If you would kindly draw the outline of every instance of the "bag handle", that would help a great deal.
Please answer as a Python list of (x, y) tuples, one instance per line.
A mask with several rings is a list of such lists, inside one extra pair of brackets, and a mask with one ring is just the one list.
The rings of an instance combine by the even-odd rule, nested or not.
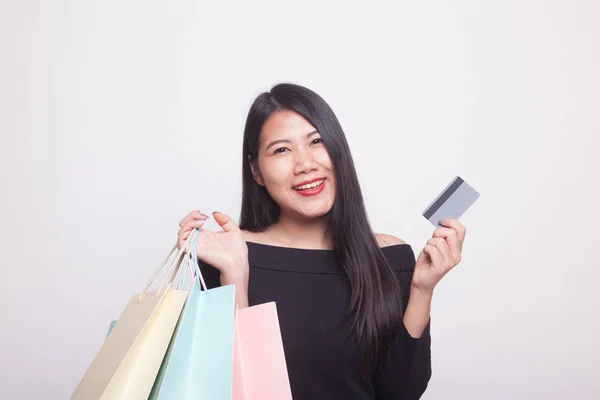
[(193, 264), (195, 268), (195, 271), (197, 278), (198, 276), (203, 290), (206, 291), (207, 289), (205, 282), (198, 263), (197, 249), (197, 245), (200, 233), (199, 228), (195, 228), (198, 230), (198, 235), (196, 235), (191, 253), (191, 256), (193, 260)]
[(184, 287), (186, 281), (188, 270), (190, 271), (193, 280), (194, 273), (193, 266), (192, 257), (190, 253), (186, 256), (186, 264), (181, 277), (178, 287), (180, 289)]
[[(183, 255), (187, 253), (190, 240), (194, 236), (192, 231), (192, 234), (187, 239), (184, 245), (181, 249), (177, 249), (177, 243), (173, 246), (167, 256), (160, 265), (151, 277), (138, 297), (138, 303), (145, 294), (146, 294), (149, 288), (156, 279), (159, 274), (164, 268), (165, 266), (169, 265), (166, 276), (163, 280), (157, 292), (157, 297), (160, 292), (167, 281), (173, 282), (174, 276), (173, 272), (177, 272), (183, 259)], [(175, 253), (175, 257), (170, 264), (169, 262)]]
[[(188, 254), (189, 256), (188, 264), (190, 269), (190, 273), (193, 273), (192, 279), (198, 277), (201, 285), (201, 289), (205, 291), (207, 290), (207, 288), (198, 264), (197, 247), (199, 236), (201, 234), (199, 228), (196, 228), (194, 233), (196, 233), (192, 244), (192, 247)], [(182, 278), (180, 282), (180, 287), (183, 287), (185, 281), (187, 276), (187, 265), (182, 275)]]
[[(188, 253), (188, 257), (186, 257), (186, 265), (184, 269), (178, 286), (180, 289), (184, 287), (187, 276), (188, 268), (189, 268), (191, 272), (193, 272), (192, 267), (192, 263), (191, 254)], [(194, 232), (193, 230), (191, 234), (195, 234), (195, 230)]]
[(190, 246), (193, 241), (195, 236), (195, 232), (193, 230), (185, 242), (181, 252), (177, 261), (171, 269), (167, 273), (161, 285), (157, 291), (158, 296), (166, 282), (168, 288), (174, 281), (178, 273), (181, 268), (187, 266), (186, 262), (190, 251)]

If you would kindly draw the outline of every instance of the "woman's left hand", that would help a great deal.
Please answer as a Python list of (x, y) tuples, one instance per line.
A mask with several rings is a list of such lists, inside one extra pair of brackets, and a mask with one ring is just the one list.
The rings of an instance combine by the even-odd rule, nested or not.
[(428, 293), (432, 293), (438, 282), (453, 268), (461, 261), (462, 257), (461, 253), (466, 232), (466, 228), (456, 219), (450, 218), (439, 222), (444, 228), (435, 228), (432, 238), (428, 240), (427, 244), (423, 249), (417, 258), (412, 281), (412, 286), (414, 289)]

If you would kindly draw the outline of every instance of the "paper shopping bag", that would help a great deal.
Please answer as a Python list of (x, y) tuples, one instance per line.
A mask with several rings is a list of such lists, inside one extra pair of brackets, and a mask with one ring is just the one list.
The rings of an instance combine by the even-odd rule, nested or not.
[(275, 302), (266, 303), (238, 310), (236, 318), (236, 336), (234, 354), (234, 400), (292, 400), (292, 396)]
[(110, 322), (109, 328), (107, 333), (107, 337), (109, 336), (112, 331), (112, 330), (118, 321), (119, 320), (114, 320)]
[[(108, 336), (93, 360), (71, 397), (72, 400), (85, 400), (106, 399), (125, 400), (147, 399), (155, 380), (187, 297), (187, 292), (170, 288), (182, 260), (184, 251), (180, 251), (174, 246), (172, 250), (141, 293), (133, 296), (119, 318), (110, 330)], [(168, 264), (167, 275), (157, 291), (147, 291), (160, 272)], [(175, 259), (171, 260), (174, 253)]]
[[(183, 311), (151, 393), (149, 399), (172, 400), (201, 399), (228, 400), (232, 399), (233, 375), (233, 355), (235, 320), (235, 285), (229, 285), (206, 290), (197, 263), (197, 258), (194, 251), (192, 256), (196, 269), (196, 274)], [(196, 249), (195, 241), (191, 248)]]

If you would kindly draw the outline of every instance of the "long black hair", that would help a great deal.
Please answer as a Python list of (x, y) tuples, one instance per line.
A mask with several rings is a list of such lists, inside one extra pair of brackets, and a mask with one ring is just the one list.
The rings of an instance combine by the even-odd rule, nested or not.
[(320, 134), (334, 167), (336, 185), (334, 205), (327, 216), (326, 234), (332, 245), (337, 263), (342, 267), (349, 281), (351, 290), (350, 311), (352, 327), (356, 332), (359, 340), (363, 339), (366, 344), (363, 373), (368, 374), (381, 370), (399, 325), (402, 321), (402, 298), (401, 289), (378, 244), (368, 220), (354, 164), (345, 135), (339, 122), (333, 111), (323, 98), (310, 89), (290, 83), (282, 83), (259, 95), (251, 106), (246, 120), (243, 143), (243, 186), (240, 228), (252, 232), (262, 232), (279, 220), (280, 208), (264, 187), (255, 182), (250, 163), (257, 162), (260, 135), (265, 122), (274, 113), (281, 110), (290, 110), (299, 114), (312, 124)]

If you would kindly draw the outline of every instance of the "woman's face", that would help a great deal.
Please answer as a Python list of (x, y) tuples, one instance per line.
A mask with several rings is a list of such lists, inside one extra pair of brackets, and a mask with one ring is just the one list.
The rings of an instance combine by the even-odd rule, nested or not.
[(335, 201), (335, 178), (331, 160), (319, 133), (304, 117), (292, 111), (282, 110), (276, 112), (269, 117), (263, 126), (258, 153), (258, 170), (252, 168), (257, 183), (265, 187), (273, 199), (281, 208), (282, 215), (289, 215), (296, 218), (313, 218), (322, 216), (329, 212)]

